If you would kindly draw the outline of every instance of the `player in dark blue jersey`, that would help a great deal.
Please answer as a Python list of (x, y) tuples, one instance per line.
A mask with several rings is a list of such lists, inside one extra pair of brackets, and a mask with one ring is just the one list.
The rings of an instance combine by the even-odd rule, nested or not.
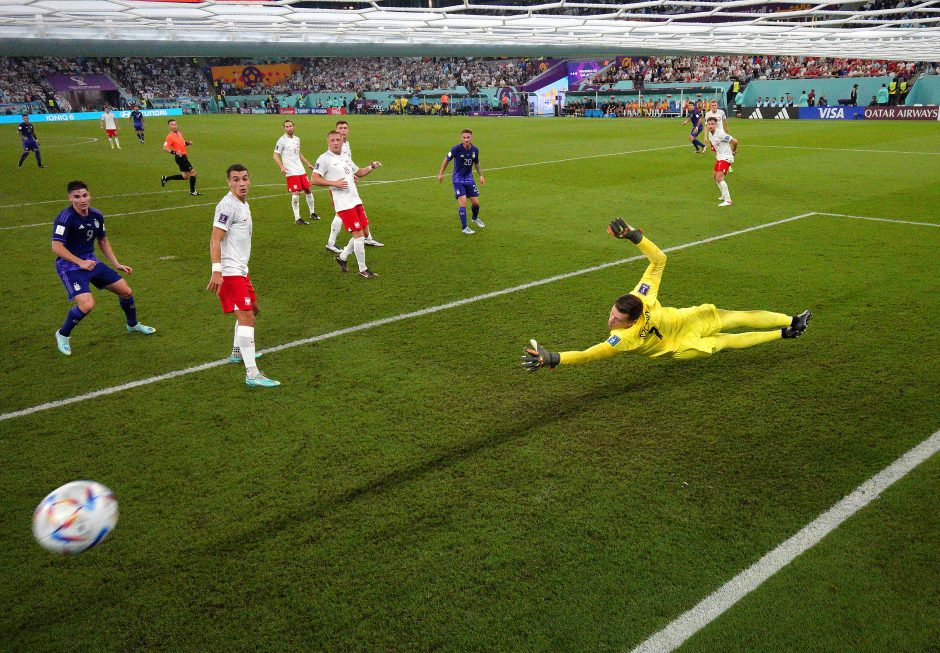
[(21, 167), (31, 151), (35, 154), (37, 163), (40, 168), (44, 167), (42, 163), (39, 144), (35, 134), (34, 125), (30, 123), (28, 114), (22, 114), (23, 121), (18, 125), (18, 132), (22, 140), (23, 151), (19, 160), (18, 167)]
[(133, 126), (140, 143), (144, 144), (144, 118), (143, 114), (139, 109), (138, 105), (132, 105), (133, 110), (129, 113), (132, 120)]
[(480, 185), (485, 184), (485, 179), (479, 164), (479, 149), (472, 144), (472, 130), (464, 129), (461, 133), (461, 143), (450, 149), (441, 166), (438, 177), (439, 183), (443, 181), (444, 172), (450, 161), (454, 160), (454, 166), (452, 174), (454, 193), (459, 205), (458, 213), (461, 221), (462, 233), (467, 234), (476, 233), (467, 226), (466, 203), (469, 196), (472, 206), (472, 220), (478, 227), (482, 228), (486, 226), (479, 218), (479, 192), (473, 176), (473, 168), (477, 170)]
[(687, 111), (687, 119), (681, 124), (685, 125), (691, 121), (692, 127), (689, 138), (692, 143), (696, 153), (703, 153), (705, 150), (705, 144), (697, 139), (705, 127), (701, 111), (694, 103), (690, 102)]
[(99, 261), (95, 254), (95, 241), (116, 270), (129, 274), (133, 272), (132, 267), (119, 263), (106, 236), (103, 214), (90, 206), (90, 196), (86, 183), (76, 180), (68, 183), (67, 189), (70, 206), (58, 214), (53, 224), (52, 250), (57, 256), (55, 267), (71, 301), (75, 300), (61, 328), (55, 333), (58, 349), (63, 355), (71, 355), (70, 334), (77, 324), (94, 308), (95, 302), (90, 290), (90, 284), (118, 295), (120, 304), (126, 316), (126, 331), (132, 333), (153, 334), (156, 330), (137, 321), (135, 301), (131, 289), (118, 272)]

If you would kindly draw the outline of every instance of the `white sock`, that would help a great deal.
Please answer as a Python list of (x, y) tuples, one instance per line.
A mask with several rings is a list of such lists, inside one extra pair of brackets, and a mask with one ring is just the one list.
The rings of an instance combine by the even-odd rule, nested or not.
[(300, 214), (299, 210), (300, 204), (298, 195), (295, 192), (291, 197), (292, 210), (294, 215), (295, 220), (300, 220)]
[(235, 323), (235, 328), (234, 333), (232, 355), (235, 356), (240, 356), (240, 352), (238, 336), (239, 336), (238, 331), (238, 327), (239, 325), (237, 321)]
[(717, 183), (720, 189), (723, 201), (731, 201), (729, 189), (727, 183), (723, 180)]
[(115, 137), (115, 142), (118, 148), (120, 148), (119, 138)]
[(345, 261), (347, 260), (354, 249), (355, 238), (350, 238), (348, 243), (339, 255), (339, 258)]
[(315, 211), (314, 197), (312, 192), (310, 193), (306, 193), (305, 196), (306, 200), (310, 213), (314, 213)]
[(365, 261), (365, 237), (360, 237), (351, 239), (355, 253), (358, 265), (360, 271), (367, 269)]
[(330, 231), (330, 235), (328, 241), (328, 245), (335, 246), (336, 240), (339, 233), (343, 226), (342, 220), (337, 214), (334, 218), (331, 224)]
[(109, 143), (112, 149), (116, 148), (115, 147), (114, 143), (114, 139), (109, 137)]
[(256, 375), (258, 372), (255, 355), (254, 327), (242, 325), (238, 325), (236, 329), (238, 342), (247, 374), (250, 376)]

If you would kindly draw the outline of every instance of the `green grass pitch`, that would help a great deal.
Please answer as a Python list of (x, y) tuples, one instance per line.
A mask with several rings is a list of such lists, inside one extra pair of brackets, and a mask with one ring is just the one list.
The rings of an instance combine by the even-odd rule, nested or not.
[[(271, 391), (244, 388), (242, 366), (225, 365), (0, 422), (0, 601), (0, 651), (622, 651), (639, 644), (940, 427), (940, 228), (816, 215), (672, 252), (659, 296), (664, 305), (815, 312), (805, 337), (685, 363), (631, 357), (528, 375), (517, 364), (529, 337), (555, 350), (582, 349), (605, 339), (608, 308), (643, 272), (641, 260), (269, 353), (260, 368), (285, 385)], [(230, 349), (233, 323), (208, 291), (208, 245), (214, 204), (225, 194), (224, 169), (237, 161), (251, 169), (254, 236), (251, 270), (261, 308), (255, 340), (262, 349), (635, 256), (637, 248), (606, 235), (606, 222), (621, 215), (665, 249), (807, 213), (835, 213), (940, 224), (940, 131), (935, 123), (730, 121), (729, 130), (742, 143), (729, 186), (736, 205), (719, 209), (710, 155), (695, 156), (678, 121), (352, 117), (350, 139), (357, 162), (384, 162), (360, 189), (381, 248), (366, 250), (376, 281), (341, 274), (324, 247), (332, 211), (323, 191), (315, 196), (323, 221), (298, 228), (272, 154), (282, 118), (272, 116), (181, 117), (203, 196), (192, 198), (181, 181), (160, 190), (159, 177), (176, 171), (163, 151), (164, 121), (150, 119), (144, 146), (121, 120), (122, 151), (111, 151), (95, 122), (37, 126), (47, 169), (14, 166), (20, 145), (13, 125), (0, 133), (0, 266), (5, 310), (0, 311), (0, 412), (6, 413), (222, 359)], [(685, 651), (928, 651), (940, 646), (940, 461), (934, 457), (687, 642)], [(116, 297), (96, 292), (97, 308), (73, 333), (71, 358), (59, 355), (52, 336), (69, 309), (50, 252), (51, 219), (65, 206), (65, 183), (75, 177), (87, 181), (119, 259), (130, 266), (140, 319), (159, 330), (153, 337), (126, 335)], [(47, 491), (80, 477), (111, 486), (120, 501), (121, 519), (108, 542), (76, 558), (55, 558), (32, 542), (31, 511)], [(472, 127), (487, 179), (481, 198), (486, 229), (462, 236), (449, 182), (436, 183), (437, 167), (463, 127)], [(308, 160), (323, 152), (331, 118), (294, 117)]]

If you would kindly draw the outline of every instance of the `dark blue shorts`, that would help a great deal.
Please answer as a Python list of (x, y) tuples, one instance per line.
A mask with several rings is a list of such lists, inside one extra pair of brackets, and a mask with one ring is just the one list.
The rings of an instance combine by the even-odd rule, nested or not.
[(460, 182), (454, 181), (453, 184), (455, 198), (458, 198), (462, 196), (471, 197), (478, 197), (479, 195), (478, 189), (475, 182)]
[(133, 127), (135, 131), (144, 131), (144, 125), (142, 124), (134, 123)]
[(69, 301), (77, 295), (89, 292), (89, 283), (100, 289), (108, 286), (122, 279), (121, 275), (100, 261), (91, 271), (80, 269), (72, 269), (73, 265), (60, 260), (56, 262), (56, 269), (67, 292)]
[(23, 151), (32, 151), (39, 150), (39, 144), (33, 139), (22, 139)]
[(693, 128), (690, 133), (691, 136), (696, 137), (703, 131), (704, 127), (700, 124), (699, 125)]

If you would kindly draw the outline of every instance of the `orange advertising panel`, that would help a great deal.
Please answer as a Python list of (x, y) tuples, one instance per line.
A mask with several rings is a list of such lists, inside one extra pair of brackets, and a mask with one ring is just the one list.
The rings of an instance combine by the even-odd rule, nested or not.
[(258, 85), (273, 86), (290, 77), (293, 73), (302, 67), (298, 64), (246, 64), (248, 65), (224, 66), (215, 66), (211, 68), (213, 80), (231, 84), (239, 88)]

